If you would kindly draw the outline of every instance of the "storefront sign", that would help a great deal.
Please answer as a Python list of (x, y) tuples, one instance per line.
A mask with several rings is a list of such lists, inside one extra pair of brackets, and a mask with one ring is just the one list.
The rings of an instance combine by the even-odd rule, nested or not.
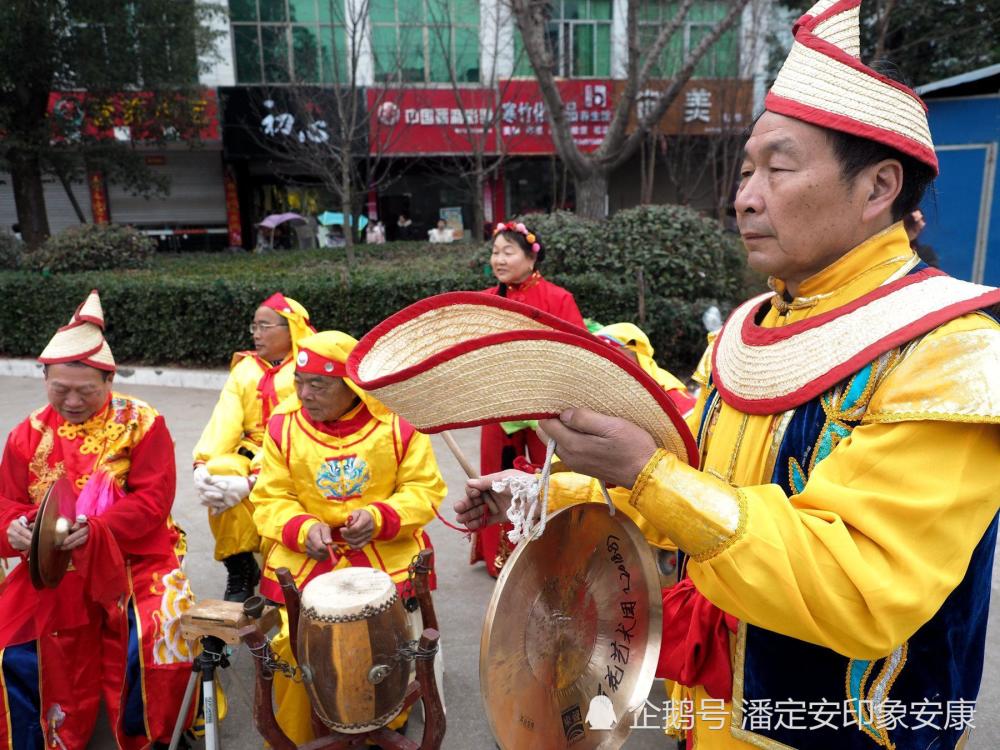
[[(550, 125), (537, 81), (530, 79), (513, 79), (500, 82), (501, 114), (499, 135), (508, 154), (555, 154)], [(569, 123), (571, 137), (581, 151), (588, 152), (596, 150), (603, 141), (611, 121), (613, 82), (609, 80), (559, 80), (557, 84)]]
[(445, 221), (447, 228), (452, 230), (452, 237), (455, 241), (462, 239), (464, 232), (462, 209), (459, 205), (458, 207), (442, 207), (439, 211), (440, 218)]
[(337, 97), (350, 95), (338, 89), (315, 87), (234, 87), (219, 89), (222, 111), (223, 148), (226, 158), (274, 157), (284, 155), (305, 157), (305, 150), (328, 147), (335, 151), (341, 149), (344, 138), (353, 137), (352, 148), (360, 155), (367, 150), (365, 113), (360, 91), (358, 125), (353, 132), (342, 132), (337, 114)]
[(367, 103), (370, 120), (369, 142), (371, 153), (398, 155), (474, 153), (478, 150), (488, 153), (496, 153), (496, 90), (483, 88), (441, 89), (388, 89), (372, 88), (367, 90)]
[(194, 140), (219, 141), (218, 106), (214, 89), (203, 89), (195, 93), (171, 92), (134, 92), (100, 95), (83, 92), (54, 92), (50, 94), (48, 108), (51, 137), (54, 142), (77, 141), (82, 139), (99, 140), (116, 140), (125, 142)]
[[(687, 82), (659, 122), (657, 132), (666, 135), (708, 135), (742, 131), (749, 124), (752, 117), (753, 81), (738, 79), (692, 79)], [(637, 95), (636, 109), (641, 117), (655, 107), (660, 96), (672, 83), (668, 80), (651, 81)], [(616, 97), (624, 87), (624, 82), (616, 82)], [(629, 133), (635, 129), (634, 115), (628, 125)]]

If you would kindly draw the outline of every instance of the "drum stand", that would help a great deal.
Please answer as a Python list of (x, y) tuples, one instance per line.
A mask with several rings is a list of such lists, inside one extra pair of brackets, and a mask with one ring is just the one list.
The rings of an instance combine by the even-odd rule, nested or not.
[(201, 686), (206, 750), (219, 750), (220, 746), (215, 684), (215, 670), (229, 666), (229, 647), (239, 645), (243, 634), (255, 630), (268, 631), (280, 622), (280, 614), (275, 607), (264, 607), (260, 597), (254, 597), (259, 604), (252, 617), (244, 613), (245, 607), (239, 603), (214, 600), (203, 600), (183, 613), (181, 619), (181, 635), (190, 643), (201, 640), (202, 652), (193, 661), (191, 674), (173, 732), (169, 750), (177, 750), (199, 682)]
[(194, 659), (191, 675), (188, 682), (168, 750), (177, 750), (199, 679), (202, 687), (202, 706), (204, 721), (205, 750), (219, 750), (218, 719), (214, 681), (216, 669), (229, 667), (229, 662), (224, 641), (214, 635), (201, 637), (202, 653)]
[[(315, 711), (311, 711), (314, 734), (318, 738), (302, 746), (295, 745), (280, 728), (275, 717), (272, 696), (273, 669), (268, 661), (272, 656), (265, 630), (258, 626), (249, 627), (241, 631), (242, 640), (254, 654), (265, 654), (264, 658), (256, 658), (256, 686), (254, 708), (255, 723), (260, 734), (274, 750), (361, 750), (368, 740), (388, 750), (439, 750), (446, 730), (445, 715), (434, 673), (434, 657), (440, 637), (427, 579), (430, 570), (431, 550), (422, 550), (414, 566), (414, 590), (420, 608), (424, 629), (419, 642), (419, 651), (430, 656), (416, 660), (416, 678), (407, 687), (402, 710), (421, 700), (424, 708), (424, 729), (420, 745), (397, 732), (384, 727), (358, 734), (346, 734), (332, 731), (321, 722)], [(283, 568), (276, 571), (285, 598), (292, 652), (297, 654), (297, 635), (300, 599), (298, 590), (288, 570)], [(262, 601), (258, 597), (256, 602), (247, 600), (244, 611), (252, 621)]]

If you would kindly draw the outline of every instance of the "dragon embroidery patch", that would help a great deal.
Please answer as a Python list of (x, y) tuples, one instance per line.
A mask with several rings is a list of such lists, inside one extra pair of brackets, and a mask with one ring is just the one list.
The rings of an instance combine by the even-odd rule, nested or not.
[(317, 474), (316, 481), (317, 487), (323, 496), (332, 501), (337, 501), (341, 502), (361, 497), (366, 486), (370, 479), (370, 472), (367, 464), (360, 456), (329, 457), (321, 466)]

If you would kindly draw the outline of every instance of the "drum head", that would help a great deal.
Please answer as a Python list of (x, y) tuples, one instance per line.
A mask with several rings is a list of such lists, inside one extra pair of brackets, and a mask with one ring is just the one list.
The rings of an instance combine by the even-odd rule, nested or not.
[(76, 496), (72, 483), (64, 476), (51, 485), (40, 505), (34, 524), (28, 563), (32, 584), (37, 589), (57, 587), (68, 568), (72, 553), (59, 549), (74, 521)]
[(304, 588), (301, 595), (301, 607), (314, 612), (314, 616), (325, 618), (329, 621), (360, 619), (390, 606), (397, 599), (397, 589), (390, 576), (382, 570), (362, 567), (347, 567), (319, 575)]
[(494, 737), (504, 750), (531, 747), (557, 749), (619, 748), (626, 740), (636, 711), (642, 709), (654, 679), (661, 635), (662, 604), (658, 573), (652, 552), (637, 526), (622, 513), (611, 516), (604, 504), (588, 503), (565, 508), (549, 518), (543, 536), (520, 544), (503, 568), (487, 612), (480, 650), (480, 681), (486, 711)]

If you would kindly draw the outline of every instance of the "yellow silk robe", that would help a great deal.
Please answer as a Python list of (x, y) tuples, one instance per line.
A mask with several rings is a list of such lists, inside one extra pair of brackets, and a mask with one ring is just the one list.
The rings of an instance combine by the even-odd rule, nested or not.
[[(279, 602), (284, 600), (276, 578), (276, 569), (287, 567), (301, 590), (315, 576), (331, 569), (329, 561), (320, 563), (305, 554), (305, 542), (310, 529), (320, 522), (330, 525), (335, 539), (351, 513), (362, 509), (371, 512), (375, 523), (374, 538), (359, 551), (351, 551), (339, 560), (337, 567), (364, 565), (386, 571), (398, 585), (408, 578), (408, 568), (416, 553), (431, 545), (422, 527), (432, 520), (446, 492), (429, 438), (380, 407), (374, 417), (363, 402), (334, 423), (314, 423), (294, 396), (281, 405), (269, 424), (260, 459), (261, 471), (251, 496), (255, 507), (255, 521), (268, 549), (260, 588), (261, 594)], [(302, 684), (276, 674), (274, 694), (278, 724), (297, 745), (314, 739), (309, 716), (309, 699)], [(283, 626), (272, 645), (279, 658), (294, 663), (283, 607)], [(402, 725), (408, 713), (404, 711), (390, 726)]]
[[(241, 447), (246, 447), (251, 453), (257, 453), (262, 443), (266, 424), (264, 399), (258, 389), (261, 380), (272, 367), (254, 354), (241, 353), (233, 365), (222, 392), (210, 418), (194, 450), (194, 463), (206, 463), (223, 454), (234, 453)], [(274, 395), (265, 406), (269, 415), (282, 400), (294, 393), (294, 367), (289, 356), (276, 367), (277, 371), (274, 377)]]
[[(254, 354), (241, 352), (236, 355), (228, 378), (211, 416), (193, 452), (194, 465), (204, 464), (211, 474), (250, 476), (250, 459), (237, 453), (242, 448), (255, 455), (261, 447), (267, 418), (280, 402), (294, 393), (294, 365), (290, 356), (278, 365), (272, 366)], [(215, 559), (220, 560), (242, 552), (256, 552), (260, 547), (260, 540), (253, 521), (253, 507), (248, 498), (242, 503), (221, 513), (208, 515), (209, 524), (216, 542)], [(271, 386), (262, 390), (261, 386), (270, 372)]]
[(397, 583), (405, 579), (411, 559), (428, 544), (422, 528), (431, 521), (446, 492), (429, 439), (389, 412), (376, 418), (361, 403), (336, 423), (314, 424), (295, 397), (279, 406), (264, 439), (260, 474), (251, 496), (255, 507), (254, 516), (260, 536), (275, 543), (267, 555), (260, 592), (280, 602), (275, 575), (276, 568), (288, 567), (300, 587), (313, 575), (317, 562), (305, 554), (305, 540), (311, 527), (320, 522), (331, 525), (335, 536), (352, 512), (361, 508), (371, 512), (375, 521), (375, 538), (361, 550), (370, 566), (386, 571)]
[[(626, 503), (661, 535), (672, 540), (691, 557), (686, 570), (700, 592), (718, 607), (742, 621), (859, 659), (881, 658), (912, 635), (934, 615), (965, 574), (971, 555), (997, 512), (1000, 495), (1000, 379), (996, 375), (1000, 327), (984, 314), (972, 313), (949, 322), (907, 346), (876, 381), (864, 419), (811, 474), (803, 491), (789, 498), (770, 478), (789, 412), (761, 416), (747, 415), (725, 404), (712, 413), (701, 440), (702, 473), (678, 466), (672, 456), (656, 455), (638, 479)], [(799, 295), (790, 304), (773, 303), (760, 326), (771, 329), (831, 311), (908, 272), (917, 262), (900, 223), (866, 241), (800, 286)], [(743, 624), (733, 639), (734, 704), (723, 711), (699, 686), (688, 692), (694, 701), (696, 747), (702, 750), (775, 746), (742, 741), (747, 735), (727, 719), (741, 698)], [(585, 499), (578, 482), (555, 474), (555, 489), (565, 482), (571, 499)], [(709, 389), (703, 389), (691, 420), (696, 429)]]

